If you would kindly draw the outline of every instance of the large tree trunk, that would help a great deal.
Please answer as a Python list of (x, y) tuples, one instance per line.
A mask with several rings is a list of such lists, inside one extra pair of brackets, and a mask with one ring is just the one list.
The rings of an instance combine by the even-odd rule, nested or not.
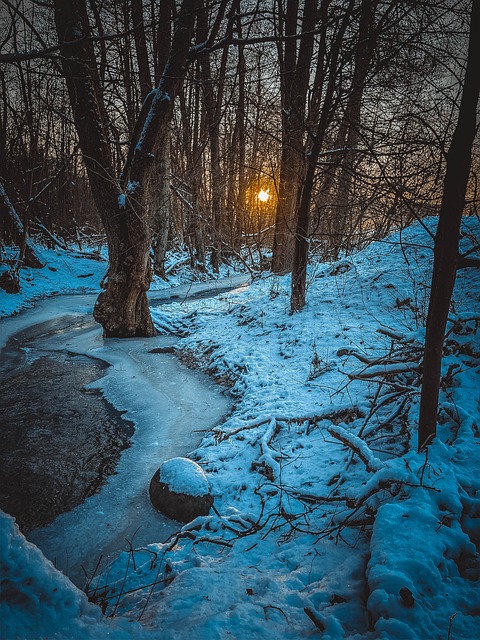
[(419, 422), (418, 449), (421, 450), (430, 443), (436, 434), (439, 390), (440, 386), (443, 345), (450, 304), (456, 277), (459, 255), (458, 249), (462, 214), (465, 204), (465, 196), (471, 164), (471, 152), (476, 130), (477, 107), (480, 90), (480, 0), (473, 0), (471, 19), (468, 58), (462, 96), (457, 123), (447, 157), (447, 165), (441, 206), (434, 250), (434, 263), (431, 290), (427, 320), (425, 346), (423, 364), (423, 374)]
[(101, 293), (95, 305), (94, 316), (103, 326), (105, 336), (127, 337), (154, 335), (154, 330), (146, 295), (151, 279), (150, 251), (152, 234), (148, 212), (155, 172), (156, 160), (170, 123), (174, 102), (185, 73), (188, 52), (191, 41), (197, 0), (184, 0), (176, 22), (174, 38), (166, 69), (152, 95), (149, 111), (142, 110), (144, 121), (138, 136), (134, 135), (132, 145), (122, 177), (120, 188), (115, 177), (107, 136), (99, 79), (84, 0), (55, 0), (55, 18), (58, 37), (61, 44), (62, 62), (80, 145), (95, 202), (106, 230), (109, 254), (109, 266), (105, 292)]

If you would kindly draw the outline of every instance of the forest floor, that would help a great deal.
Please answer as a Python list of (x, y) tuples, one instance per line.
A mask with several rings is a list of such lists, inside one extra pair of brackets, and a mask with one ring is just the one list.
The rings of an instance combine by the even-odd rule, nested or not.
[[(438, 436), (425, 454), (416, 452), (421, 353), (431, 268), (433, 219), (424, 228), (418, 225), (373, 244), (359, 254), (328, 264), (311, 264), (306, 309), (289, 316), (289, 277), (260, 276), (246, 290), (209, 299), (179, 300), (151, 309), (157, 328), (173, 338), (176, 352), (228, 386), (235, 406), (226, 421), (209, 432), (191, 456), (204, 468), (215, 496), (215, 511), (180, 528), (170, 539), (125, 552), (90, 584), (89, 595), (110, 617), (106, 617), (44, 559), (38, 549), (26, 542), (7, 515), (2, 520), (2, 561), (7, 593), (4, 603), (5, 637), (104, 638), (298, 638), (319, 636), (326, 639), (469, 639), (479, 637), (480, 605), (480, 399), (479, 274), (477, 269), (463, 269), (458, 275), (445, 348)], [(478, 221), (466, 219), (461, 247), (466, 250), (480, 234)]]

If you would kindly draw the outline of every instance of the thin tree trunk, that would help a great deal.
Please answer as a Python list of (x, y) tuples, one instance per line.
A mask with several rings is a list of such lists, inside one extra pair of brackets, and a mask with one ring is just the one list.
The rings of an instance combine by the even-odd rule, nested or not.
[(151, 214), (154, 233), (153, 236), (153, 267), (155, 274), (163, 278), (166, 277), (164, 264), (168, 241), (170, 225), (170, 139), (169, 132), (167, 132), (163, 146), (159, 149), (155, 171), (158, 179), (153, 184), (153, 190), (152, 197), (153, 205)]
[[(170, 181), (171, 163), (170, 132), (166, 132), (163, 144), (159, 150), (155, 172), (157, 176), (157, 181), (153, 186), (151, 218), (153, 229), (153, 271), (162, 278), (166, 277), (164, 264), (168, 241), (171, 214), (170, 207)], [(173, 16), (173, 9), (172, 0), (160, 0), (159, 21), (157, 33), (157, 49), (154, 54), (159, 78), (163, 72), (170, 52), (172, 36), (171, 31), (171, 24)]]
[(21, 249), (21, 253), (19, 261), (19, 265), (34, 268), (42, 268), (44, 265), (38, 256), (36, 251), (18, 214), (10, 200), (2, 184), (0, 182), (0, 240), (7, 242), (12, 242)]
[(131, 12), (134, 31), (134, 37), (137, 60), (139, 75), (140, 90), (142, 103), (152, 88), (148, 54), (143, 13), (143, 7), (142, 0), (131, 0)]
[(304, 176), (304, 148), (306, 100), (309, 83), (311, 62), (314, 43), (313, 29), (317, 16), (317, 0), (305, 0), (301, 30), (304, 35), (301, 39), (297, 55), (297, 43), (296, 42), (299, 0), (288, 0), (285, 18), (285, 34), (287, 38), (283, 51), (279, 48), (281, 73), (282, 111), (282, 146), (273, 248), (272, 270), (278, 274), (292, 270), (295, 234), (297, 223), (296, 212), (297, 194)]
[[(306, 277), (308, 258), (310, 215), (310, 208), (317, 164), (327, 128), (333, 114), (335, 88), (337, 77), (337, 65), (344, 35), (354, 6), (354, 0), (350, 0), (349, 4), (345, 11), (344, 17), (331, 47), (331, 53), (330, 72), (320, 116), (312, 147), (308, 154), (306, 175), (298, 199), (298, 207), (294, 257), (292, 273), (290, 307), (292, 313), (303, 310), (306, 300)], [(324, 61), (319, 60), (318, 65)]]
[(340, 169), (336, 189), (330, 202), (328, 202), (330, 193), (326, 193), (326, 202), (332, 222), (331, 226), (334, 236), (330, 239), (333, 251), (333, 259), (337, 259), (341, 247), (345, 240), (349, 211), (350, 197), (356, 153), (355, 149), (359, 140), (359, 136), (361, 105), (367, 76), (374, 49), (375, 41), (373, 36), (375, 21), (375, 11), (379, 0), (362, 0), (360, 18), (358, 40), (355, 55), (355, 65), (350, 92), (335, 148), (346, 148)]
[[(211, 261), (213, 269), (217, 272), (222, 261), (223, 247), (225, 241), (224, 226), (224, 182), (221, 164), (219, 124), (220, 120), (227, 49), (224, 49), (219, 77), (217, 92), (215, 92), (209, 55), (200, 57), (200, 68), (204, 101), (206, 124), (209, 144), (210, 156), (211, 191), (212, 245)], [(201, 43), (206, 41), (208, 37), (207, 11), (203, 3), (198, 14), (197, 29), (197, 41)]]
[(202, 147), (200, 143), (201, 118), (200, 109), (200, 76), (199, 65), (197, 62), (195, 70), (195, 81), (191, 83), (188, 98), (183, 92), (180, 102), (182, 121), (183, 145), (186, 161), (186, 172), (191, 194), (191, 200), (186, 210), (185, 235), (190, 254), (191, 267), (203, 272), (206, 270), (205, 245), (205, 223), (200, 204), (200, 197), (201, 179), (203, 170)]
[(434, 251), (434, 263), (426, 330), (419, 423), (418, 449), (422, 450), (432, 441), (436, 434), (436, 430), (441, 371), (443, 344), (459, 258), (458, 250), (461, 220), (465, 202), (465, 196), (471, 164), (471, 152), (476, 130), (477, 107), (480, 90), (480, 0), (473, 0), (470, 28), (470, 35), (468, 57), (462, 96), (457, 123), (447, 157), (447, 165)]

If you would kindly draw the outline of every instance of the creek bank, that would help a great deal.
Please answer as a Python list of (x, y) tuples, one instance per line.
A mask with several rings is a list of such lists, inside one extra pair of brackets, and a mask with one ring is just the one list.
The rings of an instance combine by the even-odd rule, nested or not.
[[(11, 412), (17, 404), (26, 422), (25, 432), (38, 430), (44, 437), (41, 451), (29, 458), (44, 458), (47, 466), (52, 448), (65, 448), (66, 468), (85, 445), (85, 439), (95, 441), (86, 445), (97, 472), (97, 480), (93, 481), (90, 472), (86, 474), (89, 497), (46, 524), (22, 513), (25, 531), (37, 523), (42, 525), (28, 531), (28, 538), (81, 588), (85, 583), (85, 573), (91, 574), (100, 558), (99, 571), (132, 542), (136, 547), (164, 540), (178, 529), (178, 525), (155, 511), (148, 497), (148, 485), (154, 471), (167, 458), (186, 454), (198, 446), (202, 431), (212, 428), (231, 409), (230, 399), (203, 373), (186, 369), (172, 353), (177, 339), (173, 336), (159, 336), (149, 339), (103, 340), (100, 327), (91, 319), (91, 306), (94, 296), (59, 296), (43, 301), (34, 309), (0, 323), (5, 329), (3, 343), (10, 339), (2, 353), (3, 370), (0, 375), (5, 380), (12, 380), (10, 394), (18, 387), (18, 396), (7, 403)], [(52, 423), (62, 429), (60, 418), (47, 417), (36, 427), (35, 403), (30, 403), (30, 395), (39, 378), (45, 379), (38, 391), (38, 413), (42, 413), (45, 406), (68, 413), (68, 424), (83, 420), (84, 406), (76, 406), (77, 399), (101, 403), (91, 411), (85, 421), (101, 423), (105, 432), (99, 444), (95, 445), (96, 435), (86, 435), (73, 445), (68, 437), (58, 437)], [(153, 292), (154, 304), (196, 296), (201, 297), (212, 296), (245, 283), (237, 278), (228, 282), (179, 287), (176, 291)], [(62, 386), (62, 370), (77, 367), (90, 369), (91, 377), (67, 384), (78, 391), (71, 405), (51, 383), (58, 366), (58, 378)], [(101, 463), (97, 454), (103, 446), (104, 450), (118, 449), (121, 454), (116, 462), (109, 458)], [(76, 487), (80, 476), (67, 470), (63, 480)], [(48, 495), (56, 492), (55, 502), (61, 503), (63, 493), (52, 484), (47, 490)], [(28, 382), (32, 367), (39, 370), (32, 384)], [(48, 485), (37, 475), (33, 477), (33, 485)], [(20, 448), (11, 456), (14, 461), (26, 453)], [(121, 438), (115, 431), (120, 421), (125, 432)], [(28, 340), (27, 346), (18, 339), (20, 330)], [(18, 415), (11, 415), (7, 423), (17, 422)], [(14, 354), (8, 348), (13, 342), (18, 348)], [(108, 419), (98, 418), (106, 410)], [(130, 435), (130, 446), (124, 449)]]

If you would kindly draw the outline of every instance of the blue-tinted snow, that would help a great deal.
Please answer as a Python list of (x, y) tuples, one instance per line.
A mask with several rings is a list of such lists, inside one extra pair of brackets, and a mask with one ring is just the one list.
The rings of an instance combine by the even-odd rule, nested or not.
[[(205, 438), (194, 455), (206, 473), (215, 497), (216, 511), (185, 526), (174, 541), (152, 545), (135, 553), (135, 572), (130, 555), (123, 553), (98, 582), (114, 593), (131, 590), (120, 602), (115, 614), (141, 619), (146, 637), (171, 639), (240, 637), (258, 639), (309, 637), (319, 633), (304, 610), (309, 610), (325, 628), (321, 638), (357, 640), (423, 638), (477, 638), (480, 609), (478, 548), (480, 532), (479, 332), (480, 277), (477, 269), (459, 270), (450, 327), (462, 318), (462, 330), (448, 350), (442, 371), (454, 373), (453, 384), (442, 396), (438, 438), (426, 454), (416, 454), (416, 424), (418, 417), (418, 393), (410, 395), (404, 435), (392, 444), (380, 423), (389, 418), (387, 405), (379, 420), (364, 423), (379, 384), (360, 379), (365, 366), (355, 354), (374, 360), (392, 349), (392, 341), (383, 330), (402, 336), (405, 344), (421, 346), (432, 263), (432, 239), (418, 224), (336, 264), (312, 265), (309, 272), (306, 310), (289, 316), (289, 277), (268, 277), (258, 280), (246, 290), (208, 300), (180, 301), (152, 310), (157, 323), (189, 334), (176, 345), (221, 381), (229, 381), (236, 407), (226, 421)], [(358, 505), (367, 505), (359, 514), (377, 513), (371, 536), (363, 534), (360, 527), (344, 528), (341, 522)], [(97, 617), (89, 618), (77, 607), (71, 617), (72, 637), (79, 620), (104, 634)], [(413, 360), (402, 361), (405, 387), (418, 375)], [(367, 465), (335, 437), (351, 438)], [(480, 226), (470, 218), (465, 224), (479, 238)], [(336, 414), (339, 428), (329, 431), (333, 421), (321, 416)], [(321, 501), (335, 492), (344, 499), (336, 502)], [(26, 614), (20, 604), (13, 618)], [(30, 557), (34, 568), (44, 561)], [(160, 580), (152, 593), (151, 581)]]

